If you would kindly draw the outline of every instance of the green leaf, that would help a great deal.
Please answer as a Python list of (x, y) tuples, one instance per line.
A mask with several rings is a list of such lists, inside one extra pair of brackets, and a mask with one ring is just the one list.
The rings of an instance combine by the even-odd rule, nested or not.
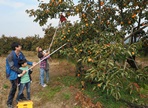
[(93, 88), (93, 92), (96, 88), (96, 87), (95, 85)]
[(132, 56), (131, 52), (129, 51), (126, 52), (130, 55), (128, 56)]

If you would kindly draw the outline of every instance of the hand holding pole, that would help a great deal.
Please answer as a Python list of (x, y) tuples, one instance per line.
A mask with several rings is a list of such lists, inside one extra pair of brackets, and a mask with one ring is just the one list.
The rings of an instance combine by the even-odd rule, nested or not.
[(64, 44), (52, 52), (52, 53), (45, 57), (41, 60), (29, 68), (28, 70), (32, 69), (34, 67), (44, 60), (46, 59), (56, 52), (67, 44), (66, 42), (65, 44)]

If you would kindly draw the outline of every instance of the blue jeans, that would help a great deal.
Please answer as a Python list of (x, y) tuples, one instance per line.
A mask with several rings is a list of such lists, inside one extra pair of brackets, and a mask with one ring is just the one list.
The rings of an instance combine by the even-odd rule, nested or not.
[(23, 92), (23, 91), (26, 86), (27, 98), (29, 101), (30, 99), (30, 84), (32, 83), (29, 82), (27, 83), (20, 83), (19, 91), (17, 97), (17, 101), (19, 101), (20, 97)]
[(46, 83), (50, 82), (49, 81), (49, 70), (43, 69), (45, 68), (40, 68), (40, 83), (43, 87), (44, 83), (44, 73), (46, 73)]

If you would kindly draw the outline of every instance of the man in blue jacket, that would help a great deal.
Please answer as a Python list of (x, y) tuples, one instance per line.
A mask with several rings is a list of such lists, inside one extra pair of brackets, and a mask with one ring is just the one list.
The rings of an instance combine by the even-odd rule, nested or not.
[[(8, 108), (13, 108), (12, 102), (13, 104), (13, 99), (15, 95), (17, 89), (18, 79), (18, 74), (27, 72), (25, 71), (23, 71), (19, 69), (18, 61), (21, 60), (26, 59), (24, 55), (21, 51), (21, 47), (22, 48), (20, 44), (16, 42), (13, 42), (11, 46), (12, 49), (11, 53), (7, 56), (6, 61), (6, 75), (8, 79), (9, 79), (11, 83), (11, 87), (8, 98), (7, 103)], [(35, 61), (34, 63), (27, 61), (28, 66), (29, 65), (31, 65), (35, 66)], [(21, 98), (24, 99), (25, 99), (24, 95), (22, 94)]]

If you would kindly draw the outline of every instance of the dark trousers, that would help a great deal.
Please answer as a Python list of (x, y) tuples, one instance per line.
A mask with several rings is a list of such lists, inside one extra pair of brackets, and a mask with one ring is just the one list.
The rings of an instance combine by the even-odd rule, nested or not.
[[(17, 88), (18, 80), (16, 79), (14, 80), (10, 80), (11, 84), (11, 88), (9, 94), (7, 102), (7, 106), (8, 104), (12, 105), (13, 101), (13, 99), (15, 95)], [(20, 97), (20, 98), (24, 98), (24, 94), (22, 93)]]

